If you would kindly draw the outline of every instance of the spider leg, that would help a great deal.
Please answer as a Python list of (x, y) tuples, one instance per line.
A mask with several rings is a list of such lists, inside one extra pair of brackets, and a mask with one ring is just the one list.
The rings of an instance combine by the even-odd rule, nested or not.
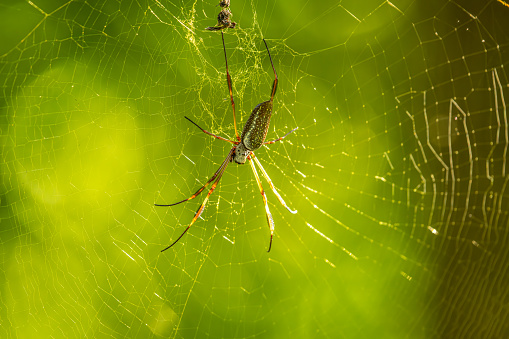
[(189, 118), (185, 116), (186, 119), (192, 123), (197, 127), (203, 132), (216, 138), (221, 140), (226, 141), (233, 144), (236, 144), (236, 142), (230, 140), (214, 134), (205, 130), (202, 128), (197, 124)]
[(253, 153), (251, 151), (251, 156), (248, 157), (249, 162), (251, 166), (257, 182), (262, 196), (265, 207), (267, 219), (270, 231), (270, 240), (269, 247), (267, 252), (270, 252), (272, 244), (272, 242), (274, 231), (274, 223), (273, 218), (270, 211), (265, 193), (263, 189), (262, 184), (254, 164), (251, 158), (252, 155), (253, 157)]
[(190, 197), (176, 203), (170, 204), (155, 204), (155, 206), (164, 207), (168, 207), (180, 204), (181, 203), (195, 198), (213, 181), (222, 173), (227, 166), (228, 164), (231, 160), (231, 155), (232, 155), (235, 148), (236, 147), (233, 147), (229, 154), (218, 169), (210, 179), (197, 191)]
[(273, 84), (271, 93), (271, 97), (270, 102), (271, 100), (272, 102), (276, 92), (278, 81), (278, 77), (275, 69), (273, 63), (269, 49), (265, 39), (263, 39), (265, 45), (267, 50), (272, 67), (274, 72), (275, 78)]
[(220, 30), (226, 27), (220, 26), (210, 26), (212, 27), (207, 27), (204, 29), (211, 31), (215, 31)]
[(225, 46), (224, 37), (223, 32), (221, 31), (223, 46), (224, 54), (225, 58), (226, 70), (228, 87), (231, 101), (231, 103), (233, 110), (234, 125), (237, 141), (240, 141), (240, 137), (237, 129), (236, 118), (235, 105), (233, 97), (232, 88), (232, 84), (231, 79), (228, 68), (227, 58)]
[(259, 167), (261, 171), (263, 176), (269, 184), (271, 188), (281, 204), (287, 209), (290, 213), (295, 214), (297, 213), (297, 210), (293, 210), (288, 207), (283, 199), (277, 191), (270, 178), (265, 170), (253, 152), (252, 151), (250, 156), (251, 156)]
[(280, 141), (286, 137), (290, 134), (294, 132), (294, 131), (298, 129), (298, 127), (297, 127), (293, 129), (287, 133), (283, 136), (277, 139), (270, 141), (262, 143), (265, 145), (268, 144), (272, 144), (276, 142)]
[(178, 242), (201, 215), (210, 196), (212, 194), (219, 182), (226, 169), (227, 165), (230, 163), (233, 152), (236, 148), (234, 146), (223, 163), (217, 173), (217, 177), (207, 195), (195, 214), (191, 222), (180, 236), (170, 245), (162, 250), (160, 251), (162, 252), (170, 248)]

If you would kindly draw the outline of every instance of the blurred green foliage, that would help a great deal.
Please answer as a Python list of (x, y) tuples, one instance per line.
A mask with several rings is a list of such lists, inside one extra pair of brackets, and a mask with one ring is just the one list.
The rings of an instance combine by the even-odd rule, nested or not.
[[(246, 338), (324, 337), (367, 338), (496, 337), (505, 333), (507, 312), (491, 309), (499, 295), (485, 295), (481, 286), (498, 284), (485, 275), (488, 258), (505, 257), (485, 229), (506, 233), (508, 210), (503, 204), (507, 185), (500, 125), (507, 137), (507, 113), (497, 114), (507, 82), (505, 71), (508, 40), (504, 6), (496, 2), (322, 1), (232, 1), (231, 8), (237, 28), (224, 32), (240, 127), (254, 106), (269, 96), (273, 74), (261, 39), (266, 37), (280, 80), (268, 139), (275, 139), (298, 125), (299, 130), (283, 141), (256, 152), (286, 202), (300, 213), (289, 215), (264, 183), (277, 228), (272, 251), (267, 254), (268, 233), (262, 200), (249, 166), (230, 165), (202, 217), (175, 247), (160, 253), (189, 223), (201, 200), (170, 208), (155, 208), (154, 203), (172, 203), (192, 194), (218, 167), (231, 145), (207, 137), (184, 119), (187, 115), (209, 131), (231, 139), (234, 135), (220, 35), (203, 29), (214, 24), (219, 7), (206, 1), (52, 1), (2, 2), (0, 11), (0, 52), (1, 202), (0, 337), (179, 337)], [(489, 223), (483, 223), (487, 195), (498, 208)], [(485, 162), (491, 164), (492, 182), (484, 169)], [(468, 293), (486, 301), (468, 301)], [(489, 318), (503, 312), (500, 322)], [(503, 273), (504, 263), (493, 266)]]

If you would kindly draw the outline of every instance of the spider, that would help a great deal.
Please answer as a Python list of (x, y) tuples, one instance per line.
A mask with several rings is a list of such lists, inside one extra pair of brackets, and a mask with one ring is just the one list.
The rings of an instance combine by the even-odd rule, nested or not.
[(266, 41), (263, 39), (274, 73), (275, 78), (273, 82), (270, 99), (259, 104), (254, 108), (245, 125), (240, 136), (237, 129), (235, 107), (232, 91), (232, 83), (228, 68), (226, 52), (223, 33), (221, 31), (226, 68), (226, 75), (233, 113), (235, 133), (237, 141), (233, 141), (214, 134), (205, 130), (190, 119), (185, 117), (188, 120), (203, 132), (218, 139), (231, 143), (233, 146), (225, 159), (221, 165), (208, 181), (190, 197), (179, 202), (171, 204), (155, 204), (155, 206), (173, 206), (190, 200), (196, 198), (211, 182), (212, 185), (207, 195), (194, 216), (191, 222), (180, 236), (170, 245), (161, 251), (162, 252), (170, 248), (177, 243), (201, 215), (210, 196), (217, 186), (229, 163), (234, 161), (238, 164), (243, 164), (247, 161), (249, 161), (263, 199), (268, 224), (270, 231), (270, 241), (268, 251), (269, 253), (271, 249), (274, 230), (274, 221), (268, 206), (267, 199), (259, 176), (254, 163), (260, 168), (262, 175), (266, 180), (279, 201), (287, 210), (293, 214), (298, 212), (295, 210), (291, 210), (277, 191), (270, 178), (265, 170), (253, 152), (258, 149), (263, 145), (271, 144), (280, 141), (298, 128), (298, 126), (280, 138), (271, 141), (265, 142), (272, 112), (273, 102), (277, 87), (278, 79)]
[(219, 6), (223, 8), (231, 6), (230, 5), (230, 0), (221, 0), (219, 4), (215, 6)]
[(236, 23), (232, 21), (231, 22), (230, 16), (231, 18), (232, 14), (227, 5), (221, 5), (222, 3), (219, 4), (224, 8), (219, 12), (217, 19), (217, 23), (216, 26), (212, 26), (205, 28), (206, 30), (213, 31), (221, 30), (226, 28), (230, 28), (232, 29), (236, 27)]

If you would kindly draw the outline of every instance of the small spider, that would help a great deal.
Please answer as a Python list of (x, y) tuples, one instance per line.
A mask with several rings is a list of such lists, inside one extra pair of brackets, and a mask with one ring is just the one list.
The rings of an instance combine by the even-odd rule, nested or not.
[(209, 180), (190, 197), (179, 202), (167, 205), (161, 204), (155, 204), (155, 206), (173, 206), (195, 198), (211, 183), (213, 183), (207, 195), (194, 216), (191, 222), (180, 236), (170, 245), (161, 251), (162, 252), (170, 248), (177, 243), (201, 215), (210, 196), (218, 184), (227, 167), (230, 162), (234, 161), (238, 164), (243, 164), (248, 160), (252, 169), (263, 199), (268, 224), (270, 231), (270, 240), (268, 253), (271, 249), (274, 230), (274, 222), (268, 205), (266, 196), (259, 176), (254, 163), (258, 165), (263, 176), (282, 205), (293, 214), (298, 212), (295, 210), (291, 210), (277, 191), (267, 173), (253, 152), (258, 149), (263, 145), (272, 144), (283, 139), (298, 128), (298, 126), (280, 138), (271, 141), (265, 142), (272, 112), (273, 102), (277, 87), (278, 79), (266, 41), (263, 39), (274, 73), (275, 78), (273, 82), (270, 99), (259, 104), (254, 108), (245, 125), (240, 136), (237, 129), (235, 107), (232, 91), (232, 83), (228, 68), (226, 52), (223, 33), (221, 31), (226, 67), (226, 75), (233, 113), (235, 133), (237, 141), (233, 141), (214, 134), (205, 130), (199, 126), (190, 119), (186, 118), (203, 132), (218, 139), (226, 141), (233, 145), (226, 158), (218, 169)]
[[(217, 19), (218, 21), (216, 25), (217, 26), (212, 26), (205, 28), (206, 30), (213, 31), (221, 30), (227, 28), (231, 28), (231, 29), (235, 28), (236, 24), (235, 22), (231, 21), (230, 17), (233, 15), (227, 6), (222, 6), (223, 8), (218, 15)], [(228, 4), (229, 6), (229, 1)]]
[(217, 5), (223, 8), (229, 7), (230, 5), (230, 0), (221, 0), (219, 4)]

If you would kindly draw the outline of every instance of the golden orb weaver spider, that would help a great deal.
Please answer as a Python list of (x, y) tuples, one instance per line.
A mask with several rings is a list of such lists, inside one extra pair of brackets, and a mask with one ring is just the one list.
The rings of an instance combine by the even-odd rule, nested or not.
[(155, 204), (155, 206), (170, 207), (188, 201), (195, 198), (211, 183), (213, 183), (207, 195), (194, 216), (191, 222), (180, 236), (170, 245), (162, 250), (162, 252), (170, 248), (178, 242), (201, 215), (210, 196), (217, 186), (229, 163), (234, 161), (238, 164), (244, 164), (247, 160), (250, 164), (257, 182), (265, 206), (265, 210), (270, 231), (270, 241), (268, 251), (270, 253), (274, 231), (274, 223), (262, 184), (254, 163), (260, 168), (262, 175), (267, 181), (269, 185), (281, 204), (294, 215), (298, 211), (291, 210), (277, 191), (270, 178), (260, 162), (255, 156), (253, 152), (263, 145), (271, 144), (281, 140), (297, 129), (298, 126), (280, 138), (271, 141), (265, 142), (272, 112), (273, 102), (277, 87), (278, 79), (266, 41), (263, 39), (274, 73), (275, 78), (273, 82), (270, 99), (257, 105), (253, 110), (246, 123), (240, 136), (237, 129), (235, 107), (233, 96), (231, 78), (229, 73), (223, 33), (221, 31), (225, 59), (227, 80), (231, 103), (233, 110), (234, 126), (237, 141), (233, 141), (214, 134), (203, 129), (197, 124), (187, 117), (186, 118), (203, 132), (216, 138), (233, 144), (232, 148), (219, 168), (207, 182), (197, 191), (190, 197), (176, 203), (170, 204)]
[(205, 28), (206, 30), (213, 31), (221, 30), (226, 28), (230, 28), (232, 29), (236, 27), (236, 23), (232, 21), (231, 20), (232, 13), (231, 12), (229, 8), (230, 4), (230, 0), (221, 0), (219, 4), (216, 6), (220, 6), (222, 9), (218, 15), (217, 19), (217, 23), (216, 26), (209, 27)]

